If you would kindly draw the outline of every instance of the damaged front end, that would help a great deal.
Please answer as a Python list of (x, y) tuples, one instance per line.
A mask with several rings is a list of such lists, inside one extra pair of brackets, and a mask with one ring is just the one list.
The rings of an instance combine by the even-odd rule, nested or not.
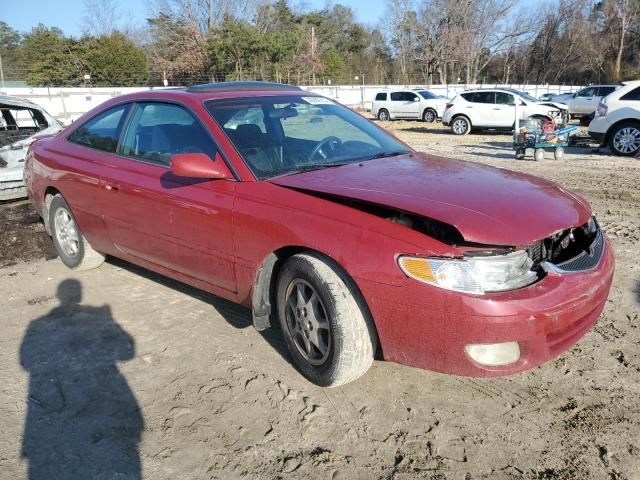
[(26, 193), (23, 176), (25, 158), (30, 145), (39, 135), (53, 134), (59, 131), (63, 126), (41, 107), (27, 100), (4, 96), (0, 96), (0, 201), (25, 197)]
[(527, 246), (523, 249), (504, 247), (483, 249), (473, 245), (461, 258), (432, 258), (401, 255), (398, 259), (398, 265), (406, 275), (418, 281), (449, 290), (478, 295), (489, 293), (513, 291), (533, 284), (549, 273), (561, 275), (587, 271), (597, 267), (603, 255), (605, 246), (604, 236), (595, 218), (591, 217), (587, 223), (578, 227), (566, 229), (540, 241)]

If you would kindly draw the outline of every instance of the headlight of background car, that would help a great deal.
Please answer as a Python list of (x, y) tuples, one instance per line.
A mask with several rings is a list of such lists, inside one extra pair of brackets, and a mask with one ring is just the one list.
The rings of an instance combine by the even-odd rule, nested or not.
[(406, 275), (417, 280), (440, 288), (472, 294), (483, 294), (487, 292), (499, 292), (517, 289), (533, 283), (538, 279), (537, 273), (531, 270), (533, 263), (531, 259), (525, 251), (519, 251), (504, 255), (480, 256), (472, 256), (461, 259), (426, 258), (421, 257), (401, 256), (398, 261), (400, 267)]

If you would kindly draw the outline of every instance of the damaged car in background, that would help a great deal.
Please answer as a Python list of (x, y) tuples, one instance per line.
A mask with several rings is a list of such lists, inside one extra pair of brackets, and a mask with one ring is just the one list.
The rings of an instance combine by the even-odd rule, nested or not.
[(512, 374), (538, 366), (572, 347), (597, 321), (608, 297), (614, 269), (613, 252), (587, 201), (552, 181), (516, 172), (417, 152), (359, 114), (329, 99), (291, 86), (256, 82), (231, 82), (132, 94), (114, 98), (83, 116), (56, 136), (35, 141), (27, 155), (25, 178), (30, 199), (44, 220), (62, 261), (72, 269), (96, 268), (110, 254), (251, 308), (255, 328), (262, 330), (278, 323), (294, 364), (310, 380), (325, 387), (345, 384), (363, 375), (377, 358), (455, 375), (488, 376)]
[(38, 135), (44, 135), (56, 133), (62, 128), (61, 124), (47, 113), (43, 108), (29, 101), (7, 96), (0, 96), (0, 201), (27, 197), (23, 179), (23, 174), (25, 157), (29, 146)]

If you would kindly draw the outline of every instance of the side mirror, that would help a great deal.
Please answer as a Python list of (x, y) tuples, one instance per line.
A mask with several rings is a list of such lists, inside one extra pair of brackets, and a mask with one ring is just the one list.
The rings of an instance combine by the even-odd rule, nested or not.
[(223, 179), (232, 178), (234, 177), (219, 153), (216, 153), (214, 161), (207, 154), (201, 153), (180, 153), (172, 155), (170, 165), (170, 170), (174, 175), (182, 177), (213, 179)]
[(414, 97), (413, 101), (415, 102), (419, 102), (420, 100), (420, 98), (416, 97)]

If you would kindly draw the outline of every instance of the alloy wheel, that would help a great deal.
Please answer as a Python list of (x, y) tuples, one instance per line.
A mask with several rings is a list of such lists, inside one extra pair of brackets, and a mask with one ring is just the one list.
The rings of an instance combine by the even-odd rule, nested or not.
[(306, 361), (315, 366), (322, 365), (329, 357), (332, 342), (330, 326), (326, 308), (316, 291), (309, 283), (297, 277), (289, 283), (286, 293), (286, 307), (285, 316), (288, 333), (297, 349)]
[(619, 152), (625, 154), (631, 154), (640, 149), (640, 129), (633, 127), (626, 127), (617, 131), (613, 140), (614, 148)]
[(56, 237), (59, 244), (67, 256), (71, 257), (77, 257), (79, 250), (79, 238), (77, 226), (71, 214), (65, 208), (59, 208), (55, 215), (55, 223), (54, 228)]
[(467, 121), (461, 118), (457, 118), (459, 119), (454, 120), (452, 127), (453, 130), (455, 134), (462, 135), (466, 133), (468, 126)]

